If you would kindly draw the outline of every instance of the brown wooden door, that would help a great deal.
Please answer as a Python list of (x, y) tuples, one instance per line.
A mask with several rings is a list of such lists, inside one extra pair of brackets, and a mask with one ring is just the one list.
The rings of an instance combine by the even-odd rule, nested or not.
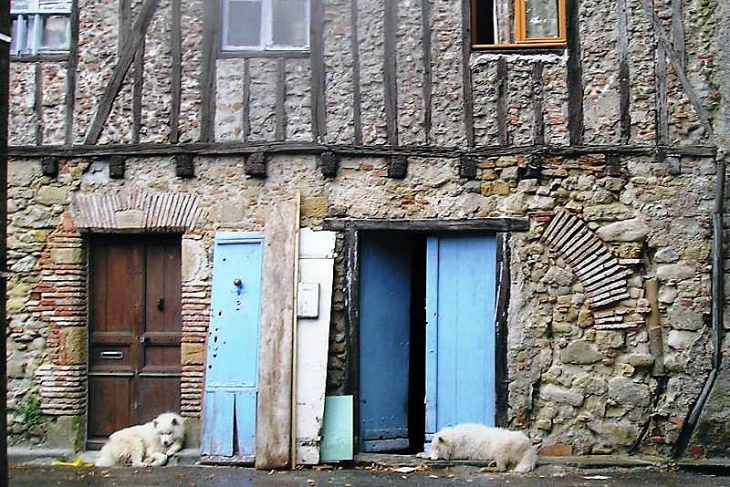
[(90, 446), (119, 429), (135, 424), (146, 422), (165, 411), (178, 411), (180, 402), (181, 273), (180, 238), (173, 236), (140, 237), (115, 235), (94, 237), (91, 243), (91, 307), (88, 434)]

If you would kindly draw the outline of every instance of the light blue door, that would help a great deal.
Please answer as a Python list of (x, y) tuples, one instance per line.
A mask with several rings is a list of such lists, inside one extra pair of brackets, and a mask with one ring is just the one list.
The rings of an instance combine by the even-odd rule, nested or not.
[(359, 345), (360, 378), (359, 411), (360, 420), (359, 447), (360, 452), (381, 452), (405, 449), (409, 447), (408, 416), (409, 386), (411, 267), (411, 240), (401, 233), (380, 233), (362, 232), (360, 238), (360, 334)]
[(258, 352), (262, 275), (263, 238), (260, 234), (222, 233), (217, 235), (215, 241), (210, 323), (207, 341), (207, 353), (203, 415), (202, 454), (248, 460), (254, 460), (256, 404), (258, 376)]
[(493, 426), (495, 420), (496, 404), (495, 371), (495, 346), (496, 240), (493, 235), (460, 235), (446, 234), (429, 237), (427, 243), (426, 311), (427, 315), (426, 358), (426, 439), (429, 443), (431, 435), (441, 428), (467, 422), (475, 422)]

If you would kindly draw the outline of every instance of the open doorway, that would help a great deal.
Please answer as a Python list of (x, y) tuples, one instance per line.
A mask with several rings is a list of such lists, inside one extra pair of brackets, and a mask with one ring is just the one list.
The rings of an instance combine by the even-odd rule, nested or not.
[(433, 433), (442, 427), (464, 422), (494, 424), (496, 409), (495, 344), (496, 242), (494, 234), (434, 234), (399, 231), (361, 231), (359, 238), (359, 340), (358, 448), (360, 452), (410, 454), (422, 451)]
[(359, 451), (367, 452), (413, 453), (422, 449), (425, 424), (425, 341), (426, 325), (425, 306), (426, 302), (425, 268), (426, 240), (424, 235), (404, 232), (363, 232), (360, 239), (361, 272), (360, 277), (360, 435)]

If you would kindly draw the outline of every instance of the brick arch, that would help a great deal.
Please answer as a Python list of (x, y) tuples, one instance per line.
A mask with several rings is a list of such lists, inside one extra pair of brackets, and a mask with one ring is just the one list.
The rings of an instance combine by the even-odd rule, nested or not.
[(611, 252), (602, 239), (587, 227), (586, 223), (580, 218), (566, 210), (560, 210), (555, 215), (541, 237), (541, 241), (567, 261), (583, 286), (591, 309), (604, 308), (629, 298), (627, 277), (630, 273)]
[(194, 229), (203, 212), (197, 196), (170, 192), (154, 192), (121, 190), (103, 194), (76, 195), (71, 204), (70, 211), (75, 227), (82, 233), (94, 232), (105, 233), (134, 232), (188, 232)]

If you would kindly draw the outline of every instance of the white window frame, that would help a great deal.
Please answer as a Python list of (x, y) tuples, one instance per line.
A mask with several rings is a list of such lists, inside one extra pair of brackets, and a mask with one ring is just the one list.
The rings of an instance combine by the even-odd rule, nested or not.
[[(38, 0), (30, 0), (28, 8), (22, 9), (15, 9), (11, 8), (11, 21), (18, 21), (17, 27), (15, 49), (9, 53), (14, 56), (33, 56), (41, 54), (66, 54), (70, 52), (71, 8), (43, 8)], [(67, 40), (66, 46), (61, 49), (45, 49), (41, 47), (41, 42), (43, 19), (50, 16), (64, 16), (69, 19), (66, 36)], [(27, 31), (30, 25), (33, 29), (32, 36), (28, 40)], [(25, 44), (29, 41), (29, 45)]]
[[(310, 47), (311, 4), (311, 0), (306, 0), (306, 34), (307, 36), (306, 45), (300, 46), (273, 45), (273, 25), (272, 4), (273, 0), (221, 0), (221, 50), (225, 52), (248, 51), (309, 51)], [(229, 3), (232, 1), (248, 1), (261, 4), (261, 20), (260, 41), (258, 45), (242, 46), (230, 45), (226, 44), (228, 36)]]

